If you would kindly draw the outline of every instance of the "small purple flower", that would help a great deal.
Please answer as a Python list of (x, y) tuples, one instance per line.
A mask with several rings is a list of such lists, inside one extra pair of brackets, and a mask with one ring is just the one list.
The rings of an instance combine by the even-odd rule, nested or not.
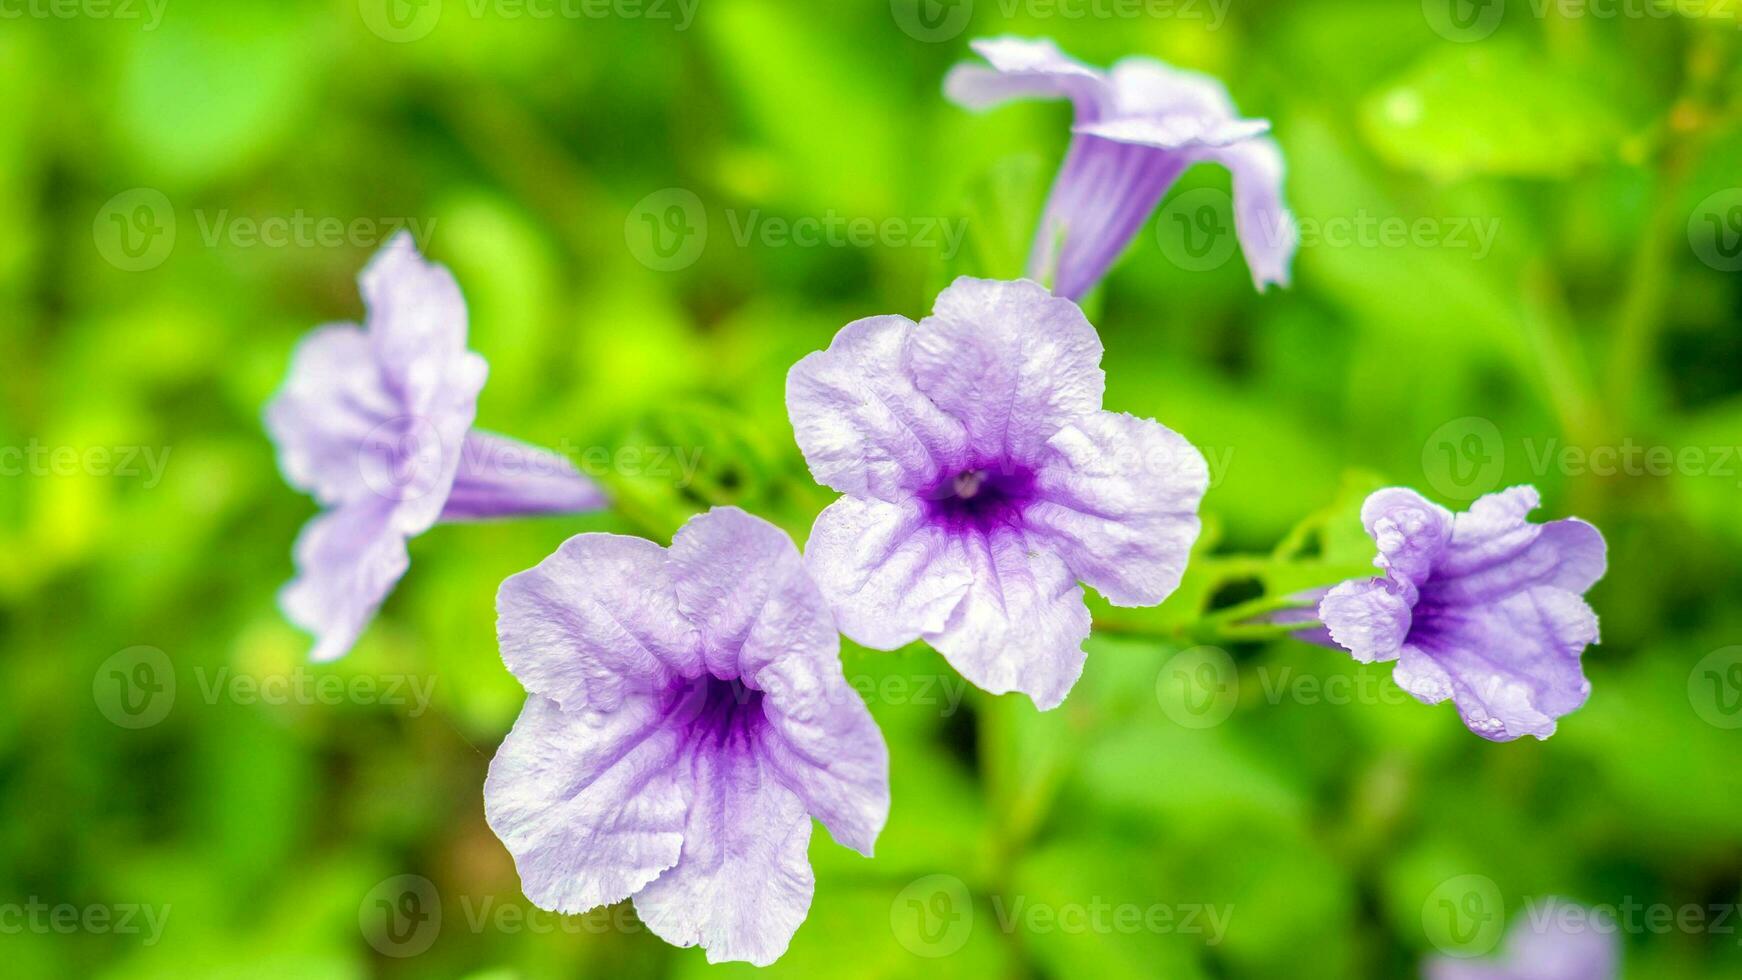
[(844, 633), (863, 645), (890, 650), (923, 637), (973, 683), (991, 692), (1023, 691), (1043, 710), (1060, 704), (1082, 671), (1090, 622), (1079, 579), (1119, 606), (1154, 605), (1176, 589), (1200, 527), (1196, 511), (1209, 481), (1205, 459), (1184, 438), (1155, 421), (1103, 411), (1102, 344), (1079, 307), (1036, 284), (960, 278), (938, 297), (934, 314), (917, 324), (901, 316), (872, 317), (845, 326), (826, 351), (809, 354), (788, 373), (787, 403), (798, 443), (816, 480), (846, 495), (822, 512), (811, 533), (805, 556)]
[(1568, 906), (1563, 911), (1577, 915), (1559, 914), (1543, 922), (1521, 917), (1508, 934), (1502, 954), (1496, 960), (1470, 961), (1438, 956), (1428, 961), (1424, 971), (1424, 980), (1615, 980), (1619, 975), (1620, 957), (1619, 944), (1612, 927), (1606, 932), (1596, 928), (1589, 911)]
[(1085, 65), (1064, 54), (1050, 39), (1007, 38), (976, 40), (970, 45), (990, 66), (958, 65), (945, 80), (946, 96), (966, 108), (979, 111), (1019, 98), (1069, 98), (1074, 108), (1073, 140), (1047, 206), (1029, 262), (1029, 277), (1053, 283), (1056, 294), (1076, 300), (1094, 287), (1130, 242), (1177, 178), (1189, 167), (1204, 160), (1223, 164), (1233, 173), (1236, 230), (1258, 289), (1274, 282), (1286, 286), (1298, 235), (1282, 198), (1283, 160), (1267, 121), (1241, 119), (1221, 82), (1147, 58), (1126, 58), (1108, 72)]
[(710, 963), (738, 959), (764, 966), (781, 956), (808, 911), (815, 882), (806, 854), (814, 815), (840, 843), (869, 856), (889, 809), (887, 746), (865, 706), (843, 677), (833, 620), (786, 533), (733, 507), (697, 516), (677, 532), (669, 551), (643, 539), (604, 534), (576, 535), (539, 566), (505, 580), (497, 596), (503, 661), (530, 692), (522, 714), (492, 762), (484, 791), (487, 822), (514, 857), (526, 897), (542, 908), (573, 914), (633, 896), (637, 914), (654, 933), (679, 946), (703, 945)]
[(360, 285), (368, 310), (366, 327), (329, 324), (299, 344), (286, 383), (264, 412), (287, 482), (313, 495), (327, 510), (306, 525), (294, 548), (298, 575), (281, 593), (280, 602), (288, 618), (317, 637), (312, 659), (328, 661), (346, 654), (410, 564), (405, 542), (438, 522), (599, 509), (605, 500), (596, 487), (558, 455), (473, 429), (477, 401), (488, 371), (484, 359), (466, 349), (467, 311), (458, 288), (448, 270), (425, 261), (404, 232), (387, 243), (361, 274)]
[(1334, 641), (1363, 663), (1397, 661), (1393, 676), (1400, 687), (1427, 704), (1453, 699), (1469, 730), (1489, 740), (1508, 741), (1529, 734), (1543, 740), (1554, 733), (1557, 719), (1583, 706), (1590, 690), (1579, 660), (1586, 646), (1598, 641), (1598, 619), (1582, 596), (1606, 571), (1606, 545), (1598, 529), (1576, 518), (1532, 525), (1526, 516), (1541, 504), (1535, 487), (1519, 486), (1478, 499), (1467, 513), (1455, 515), (1409, 489), (1393, 488), (1372, 493), (1362, 508), (1362, 522), (1380, 549), (1374, 564), (1386, 572), (1383, 577), (1346, 582), (1332, 589), (1320, 603), (1319, 614)]

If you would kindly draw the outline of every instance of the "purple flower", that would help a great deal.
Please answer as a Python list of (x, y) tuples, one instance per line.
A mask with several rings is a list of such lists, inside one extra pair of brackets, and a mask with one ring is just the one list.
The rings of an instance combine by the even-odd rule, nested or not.
[(1439, 957), (1430, 960), (1424, 971), (1425, 980), (1615, 980), (1619, 975), (1619, 944), (1611, 928), (1605, 932), (1595, 928), (1589, 911), (1568, 906), (1563, 911), (1578, 914), (1556, 915), (1544, 922), (1537, 922), (1532, 918), (1519, 919), (1508, 934), (1502, 955), (1495, 960), (1478, 962)]
[(960, 64), (946, 77), (945, 95), (967, 109), (982, 110), (1018, 98), (1068, 98), (1075, 114), (1072, 144), (1052, 191), (1029, 262), (1029, 277), (1054, 283), (1056, 293), (1076, 300), (1095, 286), (1136, 234), (1174, 182), (1191, 165), (1208, 160), (1227, 166), (1233, 175), (1236, 230), (1258, 289), (1272, 282), (1286, 286), (1298, 235), (1282, 199), (1283, 159), (1265, 121), (1241, 119), (1221, 83), (1205, 75), (1178, 69), (1149, 58), (1127, 58), (1106, 72), (1068, 58), (1050, 39), (1005, 38), (973, 41), (971, 47), (991, 66)]
[(485, 790), (486, 820), (514, 857), (526, 896), (540, 907), (572, 914), (633, 896), (637, 913), (651, 930), (674, 945), (706, 947), (709, 961), (744, 960), (763, 966), (781, 956), (807, 912), (815, 883), (806, 854), (814, 815), (837, 841), (869, 856), (889, 809), (887, 749), (868, 710), (843, 677), (833, 622), (792, 541), (776, 528), (733, 507), (695, 517), (678, 532), (669, 551), (643, 539), (604, 534), (577, 535), (541, 564), (504, 582), (497, 597), (502, 658), (530, 693), (523, 712), (491, 764)]
[(452, 275), (418, 255), (409, 235), (402, 233), (386, 244), (359, 277), (368, 312), (366, 327), (329, 324), (301, 342), (284, 386), (265, 410), (265, 421), (288, 483), (313, 495), (327, 509), (304, 528), (294, 548), (298, 574), (279, 597), (286, 616), (318, 638), (312, 657), (323, 662), (346, 654), (409, 565), (406, 541), (438, 522), (598, 509), (605, 502), (600, 492), (562, 457), (471, 428), (488, 369), (484, 359), (466, 349), (467, 311)]
[(1103, 411), (1102, 344), (1079, 308), (1030, 281), (1006, 282), (960, 278), (938, 297), (934, 314), (917, 324), (899, 315), (868, 318), (843, 327), (827, 350), (807, 355), (788, 374), (787, 403), (799, 445), (816, 480), (844, 494), (818, 517), (806, 548), (807, 560), (844, 633), (862, 645), (890, 650), (923, 637), (972, 682), (991, 692), (1023, 691), (1043, 709), (1059, 705), (1081, 672), (1090, 621), (1079, 579), (1118, 605), (1155, 605), (1176, 589), (1200, 526), (1196, 511), (1209, 479), (1203, 456), (1183, 438), (1155, 421)]
[(1467, 513), (1455, 515), (1409, 489), (1385, 489), (1372, 494), (1363, 505), (1362, 522), (1380, 549), (1375, 562), (1385, 576), (1347, 582), (1329, 591), (1318, 610), (1334, 641), (1363, 663), (1397, 661), (1393, 676), (1399, 686), (1426, 704), (1453, 699), (1466, 725), (1479, 736), (1497, 741), (1553, 735), (1558, 718), (1582, 706), (1590, 691), (1579, 661), (1585, 646), (1598, 641), (1598, 618), (1581, 596), (1606, 572), (1606, 545), (1598, 529), (1575, 518), (1537, 525), (1525, 519), (1541, 502), (1535, 487), (1519, 486), (1478, 499)]

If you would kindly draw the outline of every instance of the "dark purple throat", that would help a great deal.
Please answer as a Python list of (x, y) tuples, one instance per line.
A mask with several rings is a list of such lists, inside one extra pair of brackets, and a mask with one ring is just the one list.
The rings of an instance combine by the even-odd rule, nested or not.
[(685, 679), (672, 691), (671, 717), (684, 731), (688, 741), (720, 746), (754, 736), (764, 723), (763, 692), (749, 687), (740, 680), (705, 675), (699, 678)]
[(999, 526), (1018, 525), (1024, 510), (1034, 496), (1034, 477), (1031, 471), (1023, 467), (993, 464), (988, 466), (974, 466), (947, 473), (923, 495), (929, 519), (934, 523), (955, 531), (985, 531)]

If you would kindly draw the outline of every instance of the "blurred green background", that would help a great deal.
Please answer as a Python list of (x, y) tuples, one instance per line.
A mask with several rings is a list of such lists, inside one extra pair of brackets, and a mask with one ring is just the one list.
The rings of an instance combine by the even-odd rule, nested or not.
[[(1435, 924), (1452, 905), (1492, 935), (1535, 900), (1733, 909), (1742, 898), (1742, 383), (1742, 36), (1723, 5), (1382, 2), (760, 0), (188, 2), (19, 2), (0, 8), (0, 447), (0, 685), (0, 956), (15, 977), (476, 977), (747, 975), (647, 935), (626, 907), (569, 919), (531, 910), (481, 812), (484, 769), (524, 696), (495, 651), (495, 586), (582, 529), (666, 536), (691, 512), (734, 502), (803, 535), (831, 495), (809, 480), (783, 411), (784, 371), (851, 319), (887, 312), (919, 317), (955, 274), (1015, 276), (1066, 135), (1068, 108), (1036, 102), (974, 117), (940, 98), (941, 78), (978, 34), (1049, 35), (1090, 63), (1143, 53), (1224, 77), (1244, 113), (1274, 120), (1304, 238), (1293, 289), (1257, 296), (1228, 233), (1226, 172), (1194, 169), (1087, 307), (1108, 345), (1109, 407), (1159, 418), (1204, 448), (1215, 469), (1202, 552), (1177, 599), (1092, 638), (1086, 677), (1059, 711), (971, 691), (929, 650), (843, 655), (891, 743), (894, 810), (872, 861), (815, 836), (816, 901), (775, 976), (1399, 977), (1468, 932)], [(315, 506), (283, 483), (258, 418), (304, 332), (362, 315), (353, 277), (391, 230), (407, 223), (467, 293), (473, 346), (492, 364), (478, 424), (570, 452), (622, 501), (614, 515), (434, 529), (412, 544), (412, 570), (348, 659), (319, 667), (274, 607), (296, 531)], [(1606, 634), (1585, 656), (1594, 694), (1551, 741), (1490, 745), (1342, 654), (1291, 641), (1198, 647), (1201, 610), (1360, 573), (1372, 553), (1354, 520), (1362, 493), (1396, 481), (1454, 505), (1509, 482), (1539, 484), (1547, 518), (1583, 515), (1608, 535), (1611, 571), (1591, 595)], [(1622, 935), (1630, 977), (1742, 977), (1741, 914), (1701, 928), (1635, 928)], [(1183, 922), (1189, 908), (1229, 910), (1223, 931)]]

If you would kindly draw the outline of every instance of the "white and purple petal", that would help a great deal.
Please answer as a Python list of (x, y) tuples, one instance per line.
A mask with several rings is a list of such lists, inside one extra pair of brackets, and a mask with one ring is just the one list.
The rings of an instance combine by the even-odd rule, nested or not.
[(1606, 565), (1604, 541), (1594, 526), (1572, 519), (1537, 526), (1526, 519), (1540, 501), (1534, 487), (1517, 487), (1479, 499), (1469, 511), (1455, 516), (1410, 490), (1393, 488), (1375, 492), (1363, 506), (1362, 521), (1379, 548), (1375, 564), (1387, 571), (1386, 577), (1345, 583), (1331, 590), (1320, 603), (1320, 616), (1335, 641), (1364, 663), (1395, 659), (1394, 678), (1402, 688), (1427, 704), (1452, 699), (1467, 727), (1483, 737), (1496, 741), (1553, 735), (1559, 718), (1581, 707), (1591, 691), (1581, 665), (1583, 650), (1599, 640), (1598, 618), (1581, 595), (1602, 576)]
[(1074, 574), (1117, 606), (1158, 605), (1177, 588), (1202, 525), (1197, 512), (1210, 478), (1203, 455), (1180, 435), (1157, 422), (1119, 413), (1095, 412), (1060, 430), (1049, 440), (1048, 451), (1036, 472), (1036, 496), (1024, 515), (1035, 536), (1061, 555)]
[(963, 424), (969, 437), (966, 457), (956, 461), (964, 467), (1009, 463), (1034, 464), (1047, 442), (1063, 427), (1101, 409), (1106, 379), (1100, 365), (1103, 349), (1098, 334), (1075, 303), (1049, 294), (1041, 285), (1027, 280), (1009, 282), (961, 277), (939, 295), (933, 314), (914, 328), (907, 346), (904, 363), (916, 386), (937, 407)]
[(642, 692), (619, 701), (608, 711), (567, 710), (551, 699), (531, 693), (516, 723), (491, 762), (484, 788), (486, 822), (513, 856), (524, 894), (538, 907), (575, 914), (629, 898), (679, 861), (685, 839), (690, 787), (681, 775), (682, 733), (664, 724), (665, 709), (658, 698)]

